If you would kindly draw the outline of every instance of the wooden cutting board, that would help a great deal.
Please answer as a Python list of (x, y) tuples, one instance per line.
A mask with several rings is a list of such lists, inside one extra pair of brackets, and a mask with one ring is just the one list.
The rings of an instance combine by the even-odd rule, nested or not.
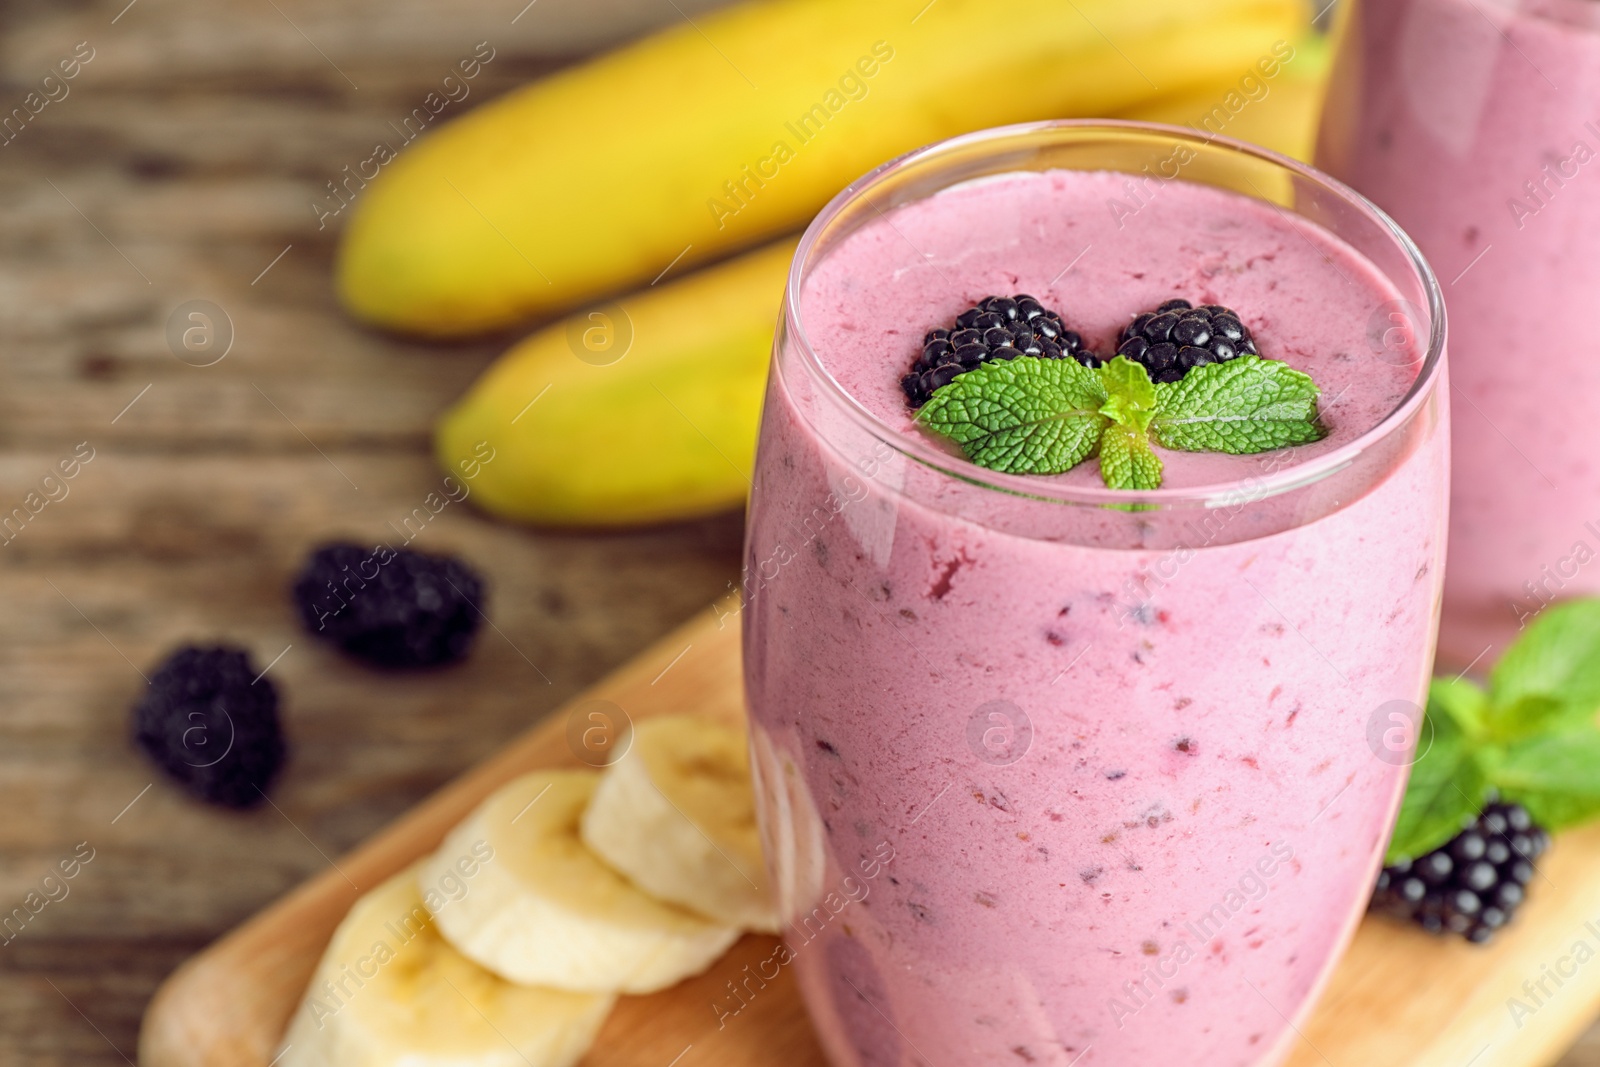
[[(568, 736), (590, 725), (589, 713), (622, 710), (634, 721), (668, 711), (735, 717), (743, 715), (737, 617), (712, 610), (687, 624), (325, 871), (181, 966), (158, 991), (144, 1019), (139, 1050), (141, 1067), (269, 1067), (284, 1028), (333, 930), (358, 895), (437, 846), (444, 834), (496, 787), (527, 770), (580, 763)], [(1515, 924), (1487, 949), (1378, 921), (1366, 921), (1300, 1036), (1289, 1067), (1542, 1067), (1555, 1061), (1600, 1010), (1600, 944), (1600, 827), (1563, 835), (1541, 865), (1541, 875)], [(622, 998), (584, 1064), (588, 1067), (825, 1067), (793, 982), (787, 970), (721, 1029), (714, 1011), (734, 973), (772, 952), (773, 939), (751, 935), (742, 940), (711, 972), (653, 996)], [(1513, 1013), (1512, 996), (1530, 1009)]]

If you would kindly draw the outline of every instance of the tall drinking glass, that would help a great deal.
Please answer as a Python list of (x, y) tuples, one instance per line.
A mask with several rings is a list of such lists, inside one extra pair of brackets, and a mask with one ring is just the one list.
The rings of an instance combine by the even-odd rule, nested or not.
[[(1341, 6), (1340, 45), (1317, 154), (1318, 164), (1370, 197), (1410, 232), (1440, 273), (1453, 324), (1454, 488), (1439, 656), (1456, 667), (1491, 665), (1520, 630), (1558, 599), (1600, 593), (1600, 419), (1600, 359), (1584, 324), (1600, 280), (1600, 61), (1600, 6), (1588, 0), (1354, 0)], [(1407, 329), (1402, 308), (1395, 325)]]
[[(1434, 652), (1449, 479), (1442, 305), (1432, 274), (1406, 236), (1359, 195), (1310, 169), (1245, 145), (1146, 124), (1061, 122), (992, 130), (944, 142), (889, 163), (844, 190), (810, 226), (793, 261), (766, 398), (747, 536), (743, 618), (746, 679), (760, 819), (787, 930), (780, 964), (793, 967), (825, 1049), (837, 1066), (1276, 1064), (1361, 916), (1401, 792)], [(1236, 307), (1263, 349), (1314, 374), (1331, 434), (1320, 444), (1244, 457), (1166, 453), (1168, 486), (1145, 493), (1105, 489), (1090, 465), (1061, 476), (1003, 474), (971, 464), (914, 426), (897, 386), (928, 330), (991, 292), (1033, 294), (1105, 354), (1133, 313), (1174, 295)], [(1414, 338), (1392, 337), (1386, 308), (1397, 300), (1421, 310)]]

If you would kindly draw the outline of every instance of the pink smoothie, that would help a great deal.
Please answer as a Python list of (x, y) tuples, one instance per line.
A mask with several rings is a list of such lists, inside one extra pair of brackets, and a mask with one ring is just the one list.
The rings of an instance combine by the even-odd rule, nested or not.
[[(763, 831), (788, 922), (788, 951), (825, 1047), (837, 1067), (1275, 1064), (1363, 909), (1405, 777), (1403, 755), (1375, 752), (1370, 728), (1394, 702), (1419, 702), (1429, 675), (1443, 559), (1448, 468), (1443, 410), (1425, 397), (1378, 467), (1357, 483), (1330, 478), (1296, 491), (1173, 515), (1068, 505), (976, 486), (897, 451), (920, 438), (896, 385), (929, 330), (989, 293), (1035, 295), (1103, 353), (1133, 314), (1174, 296), (1237, 308), (1263, 352), (1309, 372), (1323, 386), (1329, 440), (1273, 456), (1163, 454), (1167, 488), (1253, 483), (1351, 444), (1402, 404), (1421, 359), (1374, 355), (1368, 320), (1398, 294), (1372, 264), (1328, 233), (1258, 201), (1179, 180), (1165, 185), (1132, 217), (1108, 209), (1124, 178), (1101, 172), (1048, 171), (991, 176), (887, 211), (823, 251), (798, 294), (800, 326), (823, 368), (867, 411), (851, 413), (805, 361), (793, 332), (781, 338), (765, 408), (748, 536), (744, 611), (746, 674)], [(1094, 462), (1038, 486), (1099, 484)], [(982, 483), (989, 474), (953, 458), (942, 466)]]
[(1450, 314), (1455, 432), (1449, 561), (1440, 638), (1441, 660), (1488, 665), (1525, 624), (1554, 599), (1600, 592), (1600, 390), (1596, 343), (1580, 332), (1568, 343), (1565, 324), (1580, 320), (1600, 285), (1600, 8), (1589, 0), (1390, 0), (1355, 7), (1339, 61), (1318, 154), (1320, 164), (1370, 197), (1412, 234), (1439, 274)]

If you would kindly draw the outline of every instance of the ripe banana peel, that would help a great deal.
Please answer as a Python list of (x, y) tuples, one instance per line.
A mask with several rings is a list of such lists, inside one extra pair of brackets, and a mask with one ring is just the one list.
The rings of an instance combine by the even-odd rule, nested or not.
[[(1311, 160), (1330, 63), (1330, 52), (1326, 39), (1317, 34), (1307, 34), (1291, 42), (1289, 56), (1274, 55), (1275, 63), (1242, 71), (1235, 77), (1139, 104), (1122, 112), (1120, 117), (1191, 127), (1198, 131), (1248, 141), (1306, 162)], [(1264, 72), (1275, 67), (1275, 73), (1269, 78)]]
[(1076, 0), (763, 0), (717, 10), (526, 87), (461, 117), (399, 153), (369, 185), (349, 190), (355, 205), (336, 268), (341, 296), (353, 314), (379, 326), (437, 336), (471, 334), (560, 310), (651, 280), (672, 263), (680, 270), (799, 227), (847, 182), (897, 153), (955, 134), (1011, 122), (1116, 113), (1147, 99), (1234, 79), (1278, 40), (1297, 38), (1307, 15), (1301, 0)]
[(474, 499), (501, 517), (550, 525), (613, 526), (682, 519), (739, 507), (748, 492), (762, 396), (784, 284), (795, 241), (785, 240), (675, 282), (650, 287), (615, 304), (579, 314), (533, 334), (504, 355), (441, 420), (436, 435), (437, 455), (448, 470), (490, 454), (473, 483)]

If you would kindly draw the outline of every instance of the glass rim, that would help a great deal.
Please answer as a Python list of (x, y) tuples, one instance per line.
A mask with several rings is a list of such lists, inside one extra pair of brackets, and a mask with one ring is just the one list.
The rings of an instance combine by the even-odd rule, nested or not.
[[(937, 141), (894, 157), (851, 182), (830, 200), (805, 229), (792, 258), (784, 294), (783, 321), (809, 375), (854, 422), (901, 455), (959, 481), (1011, 495), (1058, 503), (1094, 506), (1140, 504), (1163, 508), (1190, 506), (1213, 507), (1235, 504), (1242, 490), (1256, 501), (1309, 485), (1349, 467), (1392, 434), (1402, 429), (1433, 392), (1442, 369), (1446, 334), (1444, 299), (1436, 276), (1415, 242), (1388, 214), (1357, 191), (1318, 169), (1261, 146), (1222, 136), (1202, 136), (1190, 128), (1132, 120), (1102, 119), (1063, 119), (994, 127)], [(1350, 203), (1394, 240), (1425, 291), (1430, 328), (1427, 348), (1415, 380), (1398, 403), (1369, 429), (1341, 447), (1266, 474), (1252, 473), (1231, 481), (1142, 491), (1067, 485), (1032, 475), (999, 473), (952, 454), (921, 437), (911, 437), (890, 426), (848, 392), (821, 361), (806, 334), (800, 313), (799, 294), (811, 254), (824, 230), (847, 208), (886, 180), (916, 164), (964, 148), (1028, 139), (1060, 131), (1158, 134), (1205, 147), (1218, 146), (1268, 163), (1315, 183)]]

